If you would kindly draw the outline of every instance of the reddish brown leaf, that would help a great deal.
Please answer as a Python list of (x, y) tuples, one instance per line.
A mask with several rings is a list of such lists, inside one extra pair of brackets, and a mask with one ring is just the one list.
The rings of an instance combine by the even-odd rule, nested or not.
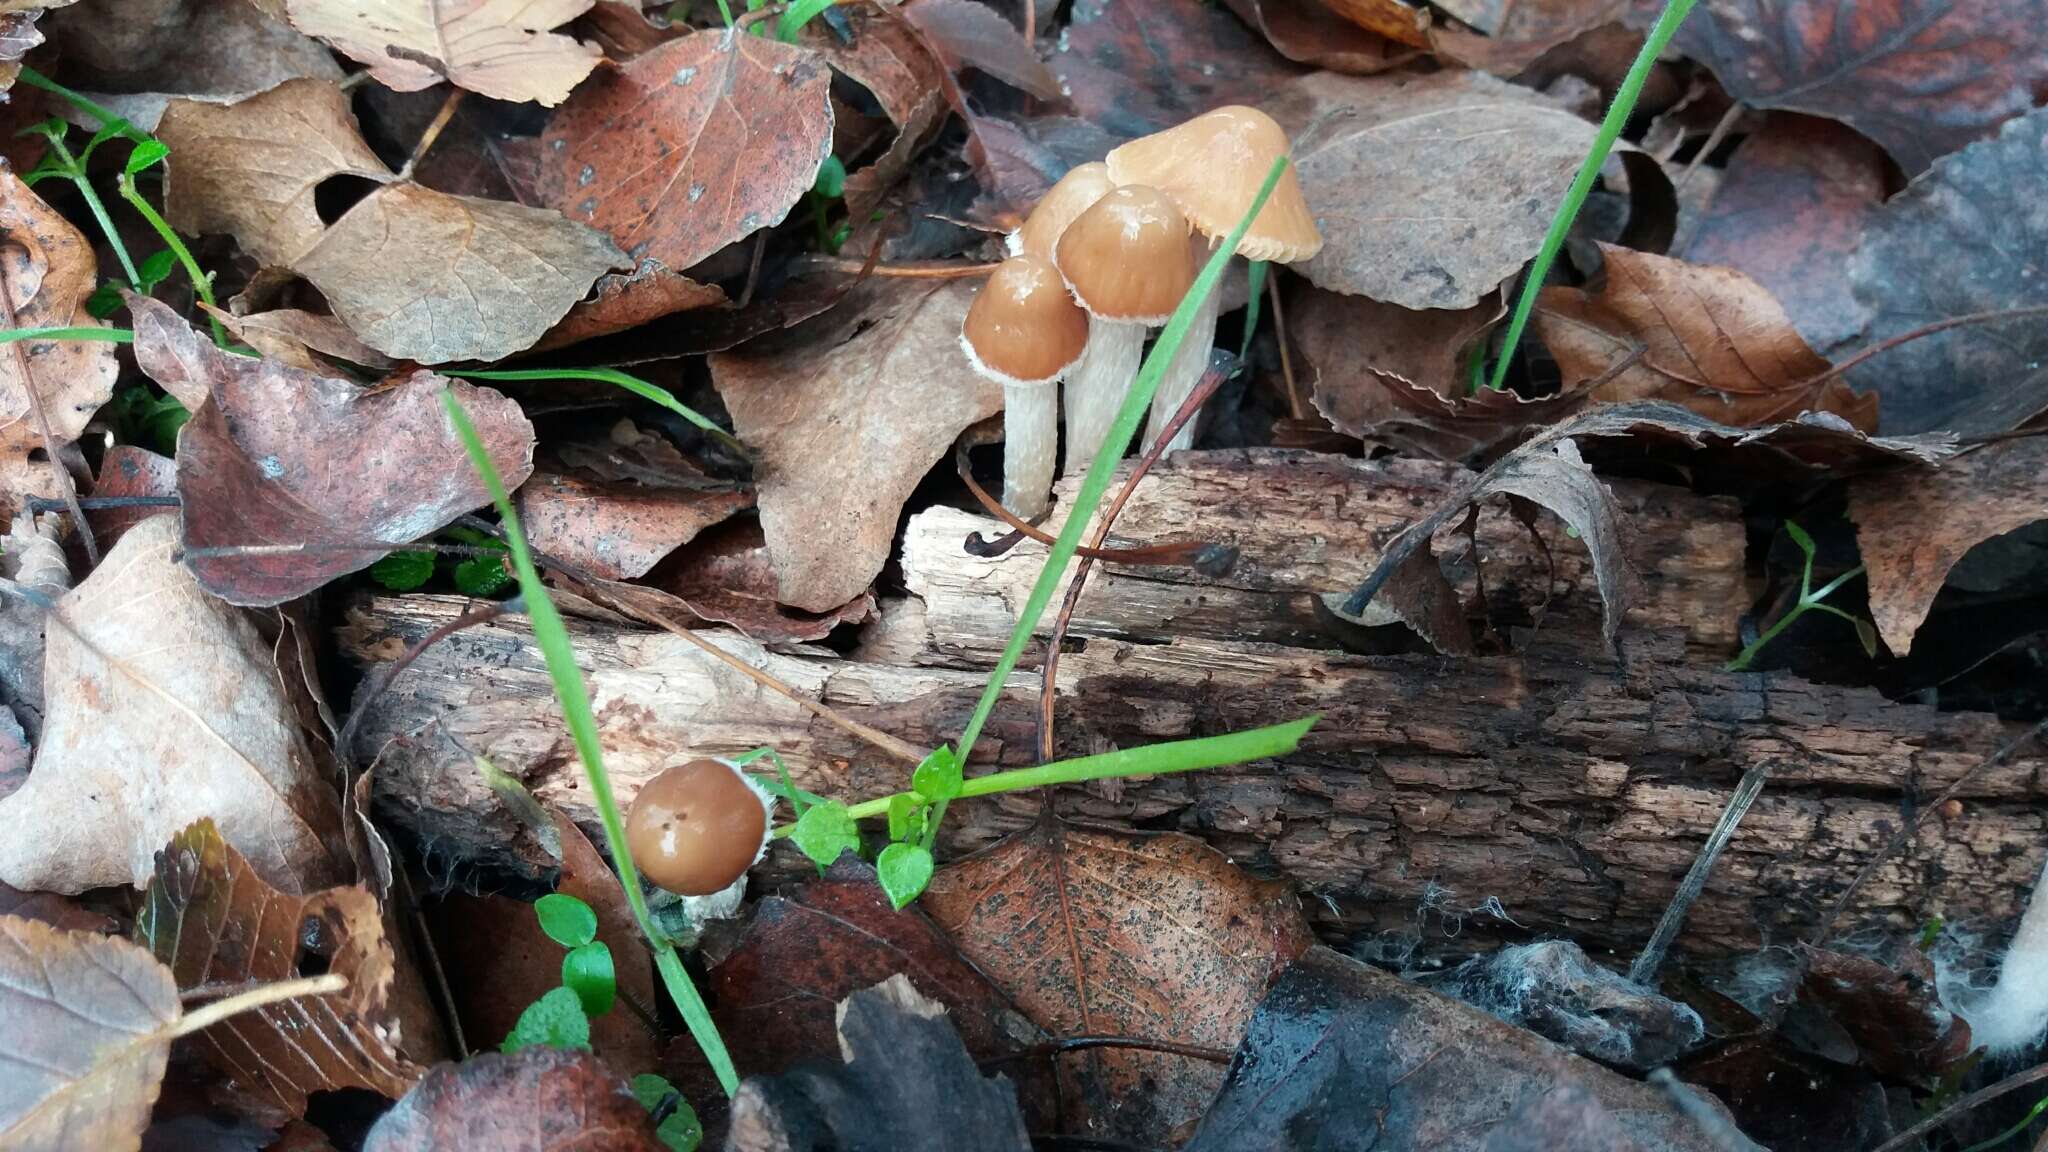
[[(1229, 6), (1243, 20), (1260, 31), (1279, 53), (1294, 61), (1352, 73), (1372, 73), (1402, 64), (1418, 55), (1407, 39), (1346, 18), (1317, 0), (1228, 0)], [(1388, 0), (1388, 14), (1398, 11), (1416, 15), (1397, 0)], [(1420, 32), (1411, 32), (1414, 42), (1420, 43)], [(1374, 2), (1364, 5), (1369, 11), (1378, 10)], [(1393, 19), (1386, 22), (1400, 28)]]
[(1418, 48), (1427, 46), (1426, 31), (1431, 21), (1427, 12), (1402, 0), (1324, 0), (1329, 9), (1355, 25), (1393, 41)]
[(1474, 30), (1444, 24), (1428, 31), (1433, 50), (1459, 63), (1507, 77), (1521, 72), (1545, 53), (1582, 34), (1621, 19), (1630, 9), (1629, 0), (1454, 0), (1440, 6)]
[(540, 551), (572, 562), (604, 578), (622, 580), (642, 576), (661, 559), (705, 530), (755, 502), (751, 490), (650, 488), (635, 484), (596, 484), (557, 474), (537, 475), (519, 489), (515, 499), (533, 545)]
[(183, 540), (188, 549), (297, 544), (306, 551), (187, 558), (202, 586), (235, 604), (275, 604), (299, 596), (341, 575), (367, 567), (395, 547), (431, 533), (489, 499), (442, 409), (439, 393), (450, 388), (464, 405), (507, 483), (517, 485), (530, 473), (533, 430), (516, 404), (493, 391), (419, 371), (377, 390), (217, 350), (161, 303), (132, 297), (138, 363), (165, 388), (206, 388), (210, 395), (181, 433), (178, 485), (183, 504)]
[(1946, 0), (1725, 0), (1704, 6), (1680, 27), (1673, 46), (1709, 67), (1733, 97), (1747, 106), (1804, 112), (1845, 122), (1885, 147), (1910, 176), (1925, 170), (1936, 158), (1992, 131), (2005, 120), (2027, 111), (2048, 83), (2048, 30), (2032, 0), (1991, 0), (1962, 4)]
[(1746, 274), (1777, 297), (1802, 337), (1824, 353), (1861, 333), (1868, 316), (1852, 295), (1847, 277), (1818, 271), (1843, 267), (1855, 250), (1863, 228), (1886, 194), (1884, 153), (1867, 140), (1830, 121), (1781, 113), (1772, 115), (1735, 150), (1683, 256), (1694, 263), (1724, 265)]
[(1808, 947), (1801, 950), (1804, 966), (1801, 993), (1824, 1007), (1832, 1018), (1852, 1037), (1865, 1060), (1885, 1078), (1932, 1087), (1943, 1074), (1971, 1051), (1969, 1024), (1941, 1003), (1932, 959), (1915, 947), (1898, 949), (1892, 964), (1870, 957)]
[(1221, 105), (1258, 102), (1301, 70), (1278, 55), (1222, 6), (1173, 0), (1077, 0), (1051, 63), (1079, 117), (1121, 141), (1154, 132)]
[(811, 51), (770, 40), (712, 29), (663, 45), (585, 84), (553, 117), (543, 138), (543, 160), (537, 190), (543, 202), (609, 233), (637, 262), (651, 259), (678, 273), (760, 228), (778, 224), (811, 185), (831, 146), (830, 72)]
[(169, 1046), (182, 1009), (170, 974), (145, 952), (124, 940), (56, 929), (41, 922), (0, 915), (0, 1034), (8, 1037), (0, 1055), (0, 1145), (10, 1149), (86, 1149), (130, 1152), (138, 1147), (165, 1070)]
[[(132, 445), (116, 445), (103, 457), (93, 494), (98, 497), (176, 497), (176, 461)], [(88, 518), (102, 549), (110, 549), (126, 531), (149, 516), (176, 512), (174, 507), (146, 507), (104, 508), (88, 512)]]
[(716, 284), (701, 284), (648, 260), (632, 273), (611, 273), (597, 279), (592, 299), (579, 302), (533, 346), (532, 352), (544, 351), (623, 331), (678, 313), (727, 304), (726, 293)]
[(511, 1055), (485, 1054), (460, 1064), (436, 1067), (370, 1130), (363, 1152), (434, 1152), (462, 1148), (488, 1148), (496, 1152), (666, 1152), (655, 1134), (649, 1111), (638, 1103), (624, 1081), (591, 1053), (535, 1047)]
[(758, 521), (746, 520), (717, 528), (695, 541), (679, 562), (656, 575), (659, 587), (681, 599), (696, 616), (708, 622), (729, 624), (763, 644), (800, 643), (822, 639), (843, 623), (858, 623), (871, 617), (877, 607), (872, 588), (864, 590), (843, 605), (818, 615), (790, 609), (777, 601), (777, 580), (772, 558)]
[(262, 356), (307, 371), (330, 376), (348, 375), (335, 361), (385, 371), (399, 363), (364, 343), (337, 318), (296, 309), (279, 309), (239, 316), (216, 309), (208, 309), (230, 333), (254, 347)]
[(1954, 458), (1938, 469), (1888, 472), (1852, 480), (1849, 490), (1849, 514), (1856, 524), (1859, 547), (1868, 569), (1870, 611), (1886, 646), (1896, 655), (1905, 656), (1952, 568), (1974, 545), (2048, 517), (2048, 441), (2037, 437), (1996, 443)]
[(301, 1115), (310, 1093), (358, 1087), (395, 1097), (405, 1093), (440, 1052), (440, 1036), (406, 1034), (393, 1007), (400, 982), (418, 982), (417, 972), (398, 969), (391, 943), (385, 938), (377, 899), (361, 884), (294, 896), (268, 885), (222, 837), (211, 820), (201, 820), (172, 839), (162, 851), (136, 920), (135, 937), (172, 971), (181, 990), (288, 979), (315, 962), (350, 979), (342, 992), (281, 1002), (215, 1026), (199, 1035), (209, 1059), (240, 1086), (290, 1115)]
[(714, 381), (733, 417), (738, 438), (756, 449), (760, 518), (777, 576), (779, 602), (808, 611), (831, 611), (864, 592), (886, 561), (905, 499), (964, 427), (1001, 411), (1001, 388), (970, 370), (957, 338), (974, 287), (964, 282), (890, 279), (864, 285), (853, 300), (771, 348), (719, 354), (710, 359)]
[(87, 909), (71, 898), (49, 892), (26, 892), (0, 882), (0, 914), (26, 920), (36, 920), (62, 930), (105, 934), (119, 927), (115, 920), (105, 914)]
[[(1536, 254), (1555, 208), (1592, 140), (1595, 127), (1546, 97), (1478, 72), (1448, 72), (1425, 76), (1346, 77), (1322, 72), (1303, 77), (1266, 99), (1267, 110), (1292, 134), (1301, 185), (1326, 240), (1323, 249), (1299, 269), (1320, 287), (1415, 308), (1471, 308)], [(1623, 149), (1632, 188), (1643, 197), (1669, 193), (1669, 183), (1649, 156)]]
[(853, 34), (850, 43), (815, 21), (809, 28), (806, 44), (823, 55), (833, 68), (866, 88), (898, 131), (891, 146), (871, 163), (851, 171), (846, 177), (844, 195), (849, 215), (853, 220), (864, 220), (907, 169), (912, 158), (928, 142), (948, 113), (944, 64), (922, 34), (911, 24), (880, 4), (842, 5)]
[[(2048, 110), (2039, 110), (2011, 122), (1996, 136), (1948, 157), (1873, 214), (1848, 271), (1857, 299), (1871, 311), (1866, 337), (1873, 341), (1903, 337), (1931, 323), (2006, 309), (2048, 306), (2048, 276), (2042, 273), (2040, 252), (2048, 243), (2048, 198), (2035, 194), (2041, 171), (2048, 167)], [(1874, 358), (1852, 373), (1852, 383), (1883, 398), (1884, 428), (1889, 434), (1944, 430), (1967, 436), (2013, 429), (2048, 408), (2048, 325), (2036, 314), (2002, 322), (1974, 324), (1911, 340)]]
[(902, 15), (918, 28), (950, 70), (973, 68), (1042, 100), (1055, 101), (1063, 98), (1058, 79), (1039, 58), (1012, 23), (978, 0), (917, 0), (902, 7)]
[[(921, 903), (972, 963), (1009, 994), (1026, 1014), (1053, 1035), (1116, 1034), (1211, 1047), (1234, 1048), (1269, 981), (1313, 942), (1294, 897), (1283, 885), (1252, 880), (1199, 840), (1176, 834), (1147, 837), (1087, 831), (1050, 820), (939, 870)], [(1200, 1117), (1223, 1076), (1220, 1066), (1152, 1051), (1105, 1049), (1063, 1065), (1063, 1074), (1076, 1075), (1065, 1096), (1070, 1128), (1119, 1139), (1168, 1139)]]
[(1568, 392), (1590, 388), (1589, 399), (1604, 403), (1660, 399), (1685, 406), (1726, 426), (1745, 427), (1781, 422), (1805, 411), (1832, 412), (1867, 433), (1877, 429), (1877, 398), (1855, 395), (1838, 376), (1815, 382), (1830, 367), (1793, 329), (1774, 297), (1742, 273), (1602, 244), (1603, 278), (1597, 291), (1561, 286), (1545, 288), (1539, 300), (1535, 331), (1557, 360)]
[(1121, 141), (1093, 123), (1073, 117), (1059, 116), (1013, 121), (987, 115), (970, 115), (968, 156), (984, 194), (975, 207), (981, 219), (998, 231), (1007, 232), (1018, 227), (1040, 196), (1073, 166), (1100, 158)]
[(293, 24), (303, 32), (323, 39), (365, 65), (382, 85), (405, 92), (447, 81), (498, 100), (559, 104), (602, 57), (596, 47), (549, 31), (590, 9), (593, 0), (391, 0), (281, 0)]

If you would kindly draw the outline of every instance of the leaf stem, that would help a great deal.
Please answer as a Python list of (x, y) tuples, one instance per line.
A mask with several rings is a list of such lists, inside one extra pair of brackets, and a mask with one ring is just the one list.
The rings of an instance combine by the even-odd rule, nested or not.
[(83, 166), (74, 157), (64, 143), (61, 128), (47, 137), (53, 150), (64, 165), (64, 173), (79, 191), (121, 265), (130, 287), (139, 292), (144, 290), (140, 276), (122, 239), (112, 222), (103, 202), (92, 185)]
[(737, 452), (750, 454), (746, 446), (718, 424), (681, 402), (668, 390), (632, 375), (612, 368), (542, 368), (538, 369), (512, 369), (466, 370), (444, 374), (461, 378), (495, 381), (583, 380), (610, 383), (670, 410)]
[(211, 277), (202, 272), (182, 239), (140, 193), (132, 174), (124, 173), (118, 178), (117, 185), (122, 197), (145, 219), (164, 241), (188, 275), (200, 300), (209, 307), (205, 310), (213, 339), (217, 346), (227, 348), (230, 342), (215, 313), (216, 303), (212, 292)]
[(737, 1090), (737, 1073), (707, 1008), (670, 941), (657, 927), (647, 906), (603, 757), (588, 692), (565, 626), (538, 573), (511, 498), (467, 414), (452, 392), (443, 392), (443, 404), (500, 515), (503, 537), (515, 568), (532, 630), (556, 689), (564, 717), (588, 779), (612, 859), (633, 914), (654, 953), (657, 971), (728, 1097)]
[(69, 88), (58, 83), (31, 67), (22, 65), (17, 78), (30, 86), (58, 95), (93, 117), (99, 122), (102, 129), (113, 129), (122, 135), (138, 142), (155, 138), (136, 128), (126, 119)]
[(1601, 123), (1592, 146), (1569, 187), (1525, 279), (1489, 384), (1496, 391), (1504, 388), (1509, 367), (1549, 271), (1595, 181), (1634, 108), (1652, 68), (1696, 0), (1668, 0), (1617, 92)]
[(205, 1005), (183, 1015), (171, 1030), (173, 1038), (189, 1035), (240, 1013), (297, 997), (330, 994), (346, 989), (350, 981), (341, 973), (329, 972), (317, 975), (262, 985)]

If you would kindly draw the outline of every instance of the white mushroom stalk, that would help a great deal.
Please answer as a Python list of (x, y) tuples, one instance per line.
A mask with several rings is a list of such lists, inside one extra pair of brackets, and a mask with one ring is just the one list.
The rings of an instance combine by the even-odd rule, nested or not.
[[(1201, 383), (1210, 362), (1223, 294), (1220, 285), (1199, 300), (1186, 335), (1165, 369), (1150, 408), (1146, 436), (1147, 445), (1151, 444)], [(1200, 420), (1190, 419), (1167, 445), (1166, 451), (1178, 451), (1192, 446)]]
[(1067, 449), (1062, 475), (1083, 475), (1101, 450), (1124, 396), (1139, 371), (1148, 328), (1147, 324), (1121, 322), (1097, 316), (1091, 318), (1088, 338), (1081, 359), (1067, 375), (1065, 384)]

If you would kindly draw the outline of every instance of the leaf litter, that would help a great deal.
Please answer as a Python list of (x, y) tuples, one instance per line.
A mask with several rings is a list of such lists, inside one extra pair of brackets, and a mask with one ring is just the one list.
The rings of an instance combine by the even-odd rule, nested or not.
[[(2027, 887), (2044, 851), (2029, 806), (2048, 616), (2040, 432), (2039, 23), (2019, 4), (1715, 3), (1690, 14), (1637, 93), (1623, 78), (1656, 9), (1608, 0), (1084, 0), (1069, 6), (942, 0), (645, 13), (611, 2), (155, 0), (117, 21), (83, 1), (0, 11), (0, 77), (19, 144), (0, 183), (5, 328), (87, 329), (11, 341), (0, 376), (0, 814), (39, 834), (0, 839), (0, 1012), (26, 1069), (0, 1101), (0, 1144), (62, 1132), (117, 1149), (229, 1127), (298, 1147), (441, 1147), (1022, 1148), (1049, 1136), (1148, 1147), (1734, 1147), (1751, 1136), (1816, 1150), (1898, 1143), (1910, 1102), (1950, 1129), (1941, 1148), (1982, 1147), (2028, 1115), (1970, 1103), (2026, 1083), (1973, 1056), (1977, 1005), (2026, 1001)], [(1207, 407), (1197, 450), (1139, 463), (1051, 672), (1028, 624), (978, 710), (971, 693), (1033, 597), (1028, 573), (972, 567), (1015, 542), (952, 532), (994, 476), (1002, 394), (959, 351), (966, 304), (1038, 197), (1076, 164), (1221, 105), (1257, 106), (1279, 120), (1324, 247), (1300, 266), (1228, 271), (1217, 344), (1245, 357)], [(731, 756), (792, 823), (713, 905), (619, 885), (600, 825), (614, 799), (548, 701), (544, 586), (507, 568), (527, 534), (567, 611), (622, 802), (676, 757)], [(1555, 851), (1629, 902), (1673, 902), (1654, 948), (1580, 897), (1541, 921), (1665, 957), (1662, 989), (1627, 981), (1569, 939), (1521, 948), (1529, 860)], [(1317, 740), (1217, 777), (1176, 776), (1154, 743), (1305, 716), (1317, 700), (1373, 720), (1334, 757)], [(590, 907), (613, 985), (598, 997), (530, 901), (548, 891)], [(1617, 91), (1636, 107), (1565, 231), (1551, 225)], [(323, 985), (171, 1039), (194, 1012), (319, 971)], [(1479, 741), (1415, 710), (1419, 699), (1504, 717), (1547, 718)], [(1764, 759), (1774, 771), (1754, 809), (1727, 807), (1730, 851), (1701, 853), (1729, 789)], [(1785, 917), (1833, 901), (1809, 948), (1755, 950)], [(1080, 531), (1097, 499), (1073, 476), (1041, 532)], [(480, 1058), (550, 1004), (559, 1044)], [(1727, 594), (1706, 605), (1686, 564), (1704, 549)], [(1438, 876), (1500, 877), (1484, 896), (1440, 889)], [(1548, 1048), (1530, 1029), (1611, 1059), (1605, 1068)], [(698, 1046), (715, 1025), (744, 1083)], [(537, 375), (489, 388), (462, 376), (509, 367)], [(1535, 321), (1512, 349), (1502, 323), (1523, 302)], [(500, 518), (474, 460), (512, 491)], [(1362, 503), (1343, 485), (1409, 478)], [(57, 1031), (52, 1010), (106, 1026)]]

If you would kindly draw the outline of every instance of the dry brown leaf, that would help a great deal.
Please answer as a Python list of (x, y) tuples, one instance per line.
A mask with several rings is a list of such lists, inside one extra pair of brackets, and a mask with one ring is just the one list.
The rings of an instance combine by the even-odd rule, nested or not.
[[(1348, 73), (1368, 74), (1394, 67), (1416, 58), (1417, 51), (1398, 37), (1390, 37), (1351, 20), (1318, 0), (1228, 0), (1229, 7), (1251, 26), (1259, 30), (1279, 53), (1294, 61)], [(1373, 0), (1364, 0), (1360, 8), (1372, 6)]]
[(265, 265), (288, 266), (318, 240), (325, 228), (315, 208), (314, 192), (322, 181), (342, 173), (382, 182), (391, 174), (360, 136), (347, 96), (337, 84), (321, 80), (297, 79), (231, 106), (187, 100), (171, 100), (157, 126), (156, 134), (171, 149), (165, 193), (165, 217), (183, 233), (231, 233), (246, 253)]
[(340, 377), (348, 374), (337, 362), (384, 371), (397, 367), (398, 362), (365, 344), (337, 318), (296, 309), (279, 309), (240, 316), (200, 303), (200, 307), (214, 316), (232, 335), (255, 348), (263, 357), (317, 374)]
[(1581, 34), (1622, 19), (1629, 11), (1629, 0), (1453, 0), (1437, 5), (1477, 31), (1442, 24), (1429, 30), (1432, 50), (1461, 64), (1507, 77), (1520, 73), (1543, 54)]
[(887, 559), (903, 504), (917, 483), (967, 426), (1002, 410), (1002, 388), (972, 371), (960, 349), (958, 334), (974, 289), (961, 281), (889, 280), (870, 283), (820, 321), (799, 327), (775, 348), (716, 354), (710, 359), (714, 382), (733, 417), (737, 436), (756, 450), (760, 515), (783, 603), (811, 612), (831, 611), (864, 592)]
[(1856, 479), (1849, 486), (1849, 510), (1868, 575), (1870, 612), (1887, 647), (1896, 655), (1905, 656), (1953, 566), (1975, 545), (2048, 517), (2048, 440), (2037, 437), (1995, 443), (1955, 458), (1937, 469), (1883, 473)]
[(400, 92), (422, 89), (444, 81), (498, 100), (559, 104), (602, 58), (597, 47), (550, 31), (591, 9), (593, 0), (286, 0), (290, 20), (301, 32), (320, 38), (367, 66), (379, 82)]
[(767, 39), (712, 30), (678, 39), (597, 76), (552, 118), (543, 139), (543, 161), (536, 189), (542, 201), (607, 233), (637, 261), (651, 260), (679, 273), (756, 230), (779, 223), (812, 184), (833, 143), (829, 69), (811, 51)]
[[(104, 455), (93, 491), (94, 496), (176, 498), (176, 461), (132, 445), (116, 445)], [(87, 513), (100, 548), (109, 549), (135, 524), (151, 516), (176, 512), (173, 506), (96, 508)]]
[(1222, 5), (1181, 0), (1074, 0), (1050, 64), (1079, 121), (1093, 132), (1107, 134), (1110, 145), (1163, 129), (1226, 103), (1253, 104), (1267, 97), (1301, 72)]
[(898, 131), (889, 148), (871, 163), (850, 172), (845, 179), (844, 196), (850, 219), (864, 221), (908, 168), (911, 160), (945, 121), (948, 109), (944, 64), (923, 34), (913, 25), (881, 4), (842, 5), (853, 33), (850, 41), (814, 21), (806, 38), (808, 45), (821, 53), (836, 70), (865, 87)]
[(458, 1065), (445, 1064), (435, 1068), (372, 1128), (363, 1146), (364, 1152), (438, 1152), (472, 1148), (503, 1152), (664, 1152), (647, 1109), (639, 1104), (623, 1080), (591, 1053), (533, 1047), (511, 1055), (485, 1054)]
[(711, 530), (697, 540), (672, 564), (662, 566), (653, 579), (660, 589), (680, 599), (696, 617), (707, 622), (729, 624), (760, 643), (774, 645), (822, 640), (842, 623), (858, 623), (869, 618), (877, 608), (872, 588), (864, 589), (846, 603), (823, 613), (799, 612), (778, 602), (774, 563), (758, 521), (741, 520)]
[(8, 1039), (0, 1048), (0, 1147), (23, 1150), (93, 1149), (97, 1152), (131, 1152), (138, 1147), (165, 1070), (173, 1030), (181, 1015), (178, 992), (169, 972), (141, 949), (121, 939), (57, 929), (41, 922), (0, 915), (0, 1035)]
[(518, 512), (536, 550), (564, 559), (606, 579), (623, 580), (642, 576), (666, 555), (695, 538), (701, 531), (754, 504), (752, 491), (725, 489), (653, 488), (631, 483), (599, 484), (557, 474), (536, 475), (516, 491)]
[[(39, 405), (57, 447), (73, 442), (94, 414), (111, 396), (119, 366), (112, 343), (92, 341), (17, 341), (0, 348), (0, 523), (12, 517), (15, 501), (28, 496), (60, 496), (54, 462), (30, 459), (48, 452), (36, 410)], [(86, 312), (85, 302), (95, 288), (96, 266), (90, 241), (8, 170), (0, 169), (0, 230), (7, 242), (0, 250), (0, 292), (5, 292), (0, 327), (105, 327)]]
[(591, 298), (578, 302), (531, 350), (538, 352), (624, 331), (676, 313), (726, 305), (727, 294), (717, 284), (703, 284), (671, 271), (652, 261), (645, 261), (631, 273), (608, 273), (597, 280)]
[(21, 757), (40, 731), (44, 707), (43, 668), (45, 622), (43, 605), (61, 597), (72, 586), (72, 576), (64, 550), (61, 513), (36, 515), (23, 510), (0, 536), (0, 575), (28, 594), (0, 596), (0, 708), (9, 712), (5, 719), (22, 737)]
[(211, 816), (268, 882), (288, 892), (311, 891), (348, 872), (339, 804), (305, 744), (291, 707), (279, 686), (270, 648), (240, 612), (208, 596), (174, 556), (179, 530), (175, 517), (152, 517), (130, 529), (99, 567), (49, 614), (46, 666), (47, 711), (41, 747), (27, 785), (0, 803), (0, 826), (39, 829), (37, 836), (0, 836), (0, 880), (18, 887), (71, 893), (113, 884), (145, 885), (154, 871), (154, 852), (193, 821)]
[[(1176, 834), (1141, 836), (1090, 831), (1044, 819), (1037, 826), (939, 870), (920, 904), (968, 958), (1041, 1027), (1055, 1036), (1108, 1033), (1219, 1048), (1235, 1048), (1269, 981), (1313, 942), (1294, 897), (1284, 884), (1253, 880), (1200, 840)], [(1220, 1065), (1154, 1052), (1108, 1049), (1077, 1056), (1061, 1067), (1079, 1074), (1066, 1091), (1068, 1129), (1119, 1139), (1167, 1139), (1199, 1118), (1223, 1077)]]
[[(1475, 72), (1446, 72), (1428, 76), (1351, 77), (1319, 72), (1297, 79), (1265, 104), (1291, 135), (1302, 187), (1326, 240), (1322, 251), (1299, 268), (1319, 287), (1421, 309), (1470, 308), (1535, 256), (1556, 206), (1592, 141), (1594, 126), (1539, 94)], [(1669, 195), (1669, 183), (1649, 156), (1621, 148), (1637, 196)]]
[(950, 69), (972, 68), (1042, 100), (1061, 100), (1060, 83), (1011, 22), (978, 0), (915, 0), (900, 9), (902, 16), (916, 26)]
[(0, 914), (26, 920), (39, 921), (55, 928), (71, 931), (104, 934), (116, 931), (121, 925), (114, 918), (86, 907), (71, 898), (52, 893), (25, 892), (0, 883)]
[(1429, 13), (1401, 0), (1323, 0), (1330, 9), (1357, 26), (1392, 40), (1415, 47), (1428, 47), (1426, 32), (1430, 23)]
[(1535, 331), (1558, 362), (1567, 393), (1590, 387), (1589, 398), (1604, 403), (1659, 399), (1679, 404), (1727, 426), (1744, 427), (1780, 422), (1810, 410), (1833, 412), (1867, 433), (1877, 430), (1877, 397), (1856, 395), (1839, 376), (1816, 381), (1831, 366), (1799, 337), (1776, 298), (1742, 272), (1600, 244), (1605, 273), (1597, 290), (1560, 286), (1545, 288), (1539, 300)]
[(440, 392), (449, 389), (464, 406), (507, 484), (520, 484), (531, 471), (533, 430), (516, 403), (489, 389), (418, 371), (375, 389), (217, 350), (161, 302), (132, 297), (138, 364), (166, 389), (207, 395), (181, 434), (177, 485), (183, 503), (183, 543), (189, 548), (232, 549), (280, 545), (292, 550), (187, 556), (190, 567), (207, 591), (239, 605), (274, 605), (304, 594), (341, 575), (367, 567), (391, 549), (433, 532), (490, 499), (441, 407)]
[(131, 94), (131, 98), (100, 101), (145, 130), (152, 130), (167, 100), (176, 96), (206, 96), (228, 100), (246, 98), (298, 77), (340, 81), (345, 73), (323, 45), (293, 29), (281, 16), (247, 0), (128, 0), (117, 19), (90, 5), (52, 13), (43, 24), (63, 57), (67, 82), (98, 94)]
[(605, 235), (546, 209), (450, 195), (405, 182), (381, 188), (351, 208), (292, 267), (321, 290), (339, 318), (371, 346), (394, 357), (430, 364), (458, 360), (496, 360), (531, 347), (586, 294), (599, 275), (629, 263)]
[(222, 836), (212, 820), (202, 819), (171, 838), (161, 852), (136, 921), (134, 938), (170, 970), (182, 991), (288, 980), (314, 962), (349, 979), (343, 991), (280, 1002), (225, 1021), (198, 1034), (208, 1059), (240, 1088), (293, 1117), (302, 1114), (310, 1093), (359, 1087), (395, 1098), (405, 1093), (425, 1070), (407, 1056), (438, 1057), (438, 1036), (407, 1035), (391, 1007), (395, 983), (418, 975), (397, 970), (392, 946), (384, 937), (378, 900), (361, 884), (290, 894), (268, 884)]

